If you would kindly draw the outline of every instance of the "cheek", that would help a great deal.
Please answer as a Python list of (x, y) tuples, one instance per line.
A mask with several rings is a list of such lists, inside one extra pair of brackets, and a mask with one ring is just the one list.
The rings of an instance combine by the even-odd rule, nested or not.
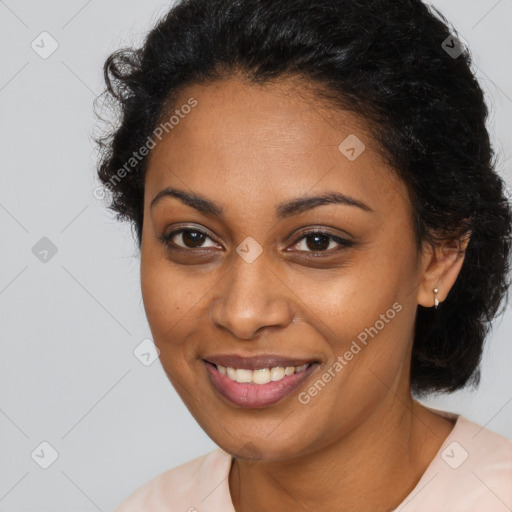
[(155, 343), (160, 338), (166, 326), (170, 325), (169, 320), (174, 316), (173, 313), (178, 310), (179, 306), (175, 293), (170, 294), (171, 284), (168, 280), (168, 276), (166, 272), (161, 270), (158, 262), (143, 257), (141, 260), (141, 290), (145, 310), (148, 321), (153, 334), (156, 338)]
[(155, 343), (162, 352), (169, 345), (175, 344), (181, 339), (177, 332), (181, 329), (180, 323), (192, 309), (193, 299), (190, 295), (189, 288), (185, 286), (186, 280), (182, 279), (177, 273), (172, 271), (172, 267), (169, 262), (162, 258), (143, 250), (141, 254), (141, 270), (140, 275), (142, 296), (146, 315)]
[(145, 312), (154, 342), (160, 352), (160, 359), (164, 369), (175, 384), (174, 375), (182, 382), (192, 382), (198, 363), (197, 355), (205, 336), (200, 333), (207, 332), (209, 319), (208, 310), (208, 292), (214, 285), (213, 276), (207, 275), (192, 277), (190, 273), (179, 269), (164, 257), (141, 252), (141, 288)]
[(349, 430), (356, 425), (381, 403), (389, 393), (397, 388), (397, 383), (406, 378), (409, 370), (409, 353), (412, 334), (410, 327), (414, 310), (407, 309), (399, 303), (386, 303), (383, 308), (376, 308), (377, 315), (367, 308), (360, 311), (358, 316), (345, 315), (340, 311), (337, 322), (328, 324), (331, 332), (327, 338), (332, 352), (329, 361), (317, 376), (298, 398), (303, 407), (304, 414), (314, 414), (316, 423), (329, 426), (324, 436), (329, 439), (341, 430)]
[(328, 276), (317, 279), (288, 275), (288, 284), (300, 301), (301, 323), (313, 325), (318, 334), (329, 343), (331, 367), (340, 355), (342, 359), (342, 370), (331, 369), (336, 376), (332, 389), (351, 390), (348, 395), (340, 394), (341, 400), (351, 401), (350, 397), (374, 389), (377, 394), (386, 389), (402, 372), (407, 364), (412, 340), (416, 304), (414, 294), (409, 293), (414, 281), (414, 273), (410, 262), (409, 249), (403, 246), (397, 249), (381, 243), (379, 249), (375, 246), (357, 254), (346, 267), (340, 267)]
[(190, 300), (187, 288), (185, 285), (186, 281), (176, 270), (176, 266), (171, 263), (162, 253), (160, 248), (143, 243), (141, 250), (140, 279), (142, 296), (147, 317), (151, 328), (157, 331), (161, 335), (163, 328), (168, 329), (191, 308), (187, 302)]
[(386, 258), (382, 257), (382, 251), (372, 247), (353, 254), (347, 264), (327, 272), (315, 274), (310, 271), (288, 272), (285, 277), (288, 288), (293, 291), (292, 297), (299, 298), (296, 302), (302, 315), (306, 315), (306, 322), (316, 326), (326, 340), (339, 340), (335, 347), (345, 344), (373, 325), (391, 308), (389, 316), (394, 315), (393, 304), (401, 301), (401, 290), (403, 281), (400, 275), (402, 265), (398, 262), (393, 262), (395, 255), (391, 254)]

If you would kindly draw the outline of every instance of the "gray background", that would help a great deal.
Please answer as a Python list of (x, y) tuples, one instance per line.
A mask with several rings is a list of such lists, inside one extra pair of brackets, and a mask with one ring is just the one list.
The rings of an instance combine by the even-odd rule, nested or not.
[[(90, 138), (97, 123), (92, 112), (92, 101), (102, 90), (102, 64), (111, 51), (121, 46), (140, 43), (146, 31), (170, 6), (162, 1), (80, 0), (24, 1), (0, 0), (0, 97), (1, 160), (0, 215), (2, 252), (0, 274), (1, 353), (0, 362), (0, 511), (108, 511), (144, 482), (159, 473), (216, 448), (213, 442), (199, 428), (167, 380), (158, 360), (147, 367), (134, 355), (134, 349), (150, 335), (140, 295), (138, 255), (128, 225), (118, 223), (94, 195), (96, 151)], [(489, 124), (498, 157), (499, 172), (511, 183), (512, 75), (510, 69), (512, 0), (447, 0), (435, 2), (470, 45), (491, 112)], [(509, 308), (495, 323), (483, 359), (481, 389), (425, 401), (426, 405), (459, 413), (501, 434), (512, 438), (511, 313)], [(52, 39), (39, 35), (46, 30), (58, 44), (56, 52), (44, 59), (30, 46), (35, 39), (39, 52), (51, 50)], [(48, 442), (59, 456), (46, 470), (39, 465), (51, 462), (52, 451), (40, 443)]]

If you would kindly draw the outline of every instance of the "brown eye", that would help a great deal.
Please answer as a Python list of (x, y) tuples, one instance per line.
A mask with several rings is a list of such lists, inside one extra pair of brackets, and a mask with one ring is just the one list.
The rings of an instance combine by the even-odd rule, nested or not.
[[(306, 233), (302, 233), (302, 236), (296, 241), (294, 245), (299, 245), (299, 252), (324, 253), (331, 253), (353, 245), (353, 242), (330, 234), (326, 232), (318, 231), (313, 231)], [(340, 247), (336, 250), (336, 243)]]
[(176, 247), (184, 249), (201, 249), (211, 247), (216, 247), (215, 242), (211, 245), (203, 245), (207, 239), (214, 241), (205, 233), (196, 229), (181, 229), (160, 237), (162, 242), (170, 248)]

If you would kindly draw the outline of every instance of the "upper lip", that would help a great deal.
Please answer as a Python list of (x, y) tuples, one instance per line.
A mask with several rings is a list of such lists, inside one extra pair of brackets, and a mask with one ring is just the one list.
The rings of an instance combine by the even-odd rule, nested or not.
[(204, 360), (214, 364), (233, 368), (255, 370), (265, 368), (299, 366), (306, 364), (317, 362), (317, 360), (313, 358), (300, 358), (269, 354), (264, 354), (252, 356), (243, 356), (236, 354), (226, 354), (224, 355), (213, 355), (204, 357)]

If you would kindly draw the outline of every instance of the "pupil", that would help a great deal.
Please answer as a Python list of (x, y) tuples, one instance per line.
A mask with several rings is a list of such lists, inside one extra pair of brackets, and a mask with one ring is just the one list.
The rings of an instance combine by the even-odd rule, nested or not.
[(205, 235), (197, 232), (187, 231), (186, 231), (182, 234), (184, 241), (185, 244), (190, 243), (192, 247), (200, 246), (202, 243)]
[[(329, 237), (325, 236), (326, 235), (314, 234), (316, 235), (311, 235), (307, 236), (308, 240), (314, 239), (316, 241), (312, 244), (307, 244), (309, 249), (316, 251), (324, 249), (327, 249), (329, 245)], [(320, 240), (320, 243), (317, 242)]]

